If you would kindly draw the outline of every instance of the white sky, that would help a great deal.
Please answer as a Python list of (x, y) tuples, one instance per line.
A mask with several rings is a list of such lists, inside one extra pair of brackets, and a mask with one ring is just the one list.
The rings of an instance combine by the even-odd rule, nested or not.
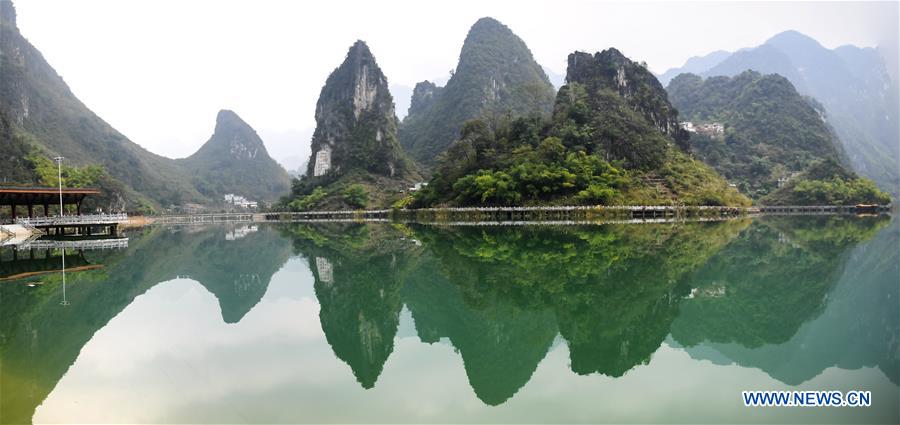
[(129, 138), (155, 153), (171, 157), (188, 156), (210, 137), (218, 109), (232, 109), (259, 132), (273, 157), (292, 168), (308, 155), (316, 100), (327, 76), (342, 61), (350, 45), (358, 38), (367, 42), (391, 84), (411, 87), (421, 79), (444, 80), (455, 66), (461, 46), (469, 27), (480, 17), (491, 16), (506, 24), (528, 44), (539, 64), (564, 75), (567, 54), (575, 50), (596, 51), (615, 46), (633, 60), (644, 61), (657, 73), (682, 64), (687, 58), (721, 49), (731, 51), (760, 44), (779, 31), (794, 29), (811, 36), (830, 48), (845, 44), (868, 46), (897, 42), (898, 6), (896, 2), (864, 3), (818, 2), (786, 3), (709, 2), (493, 1), (486, 0), (394, 1), (101, 0), (15, 0), (20, 28), (87, 106)]

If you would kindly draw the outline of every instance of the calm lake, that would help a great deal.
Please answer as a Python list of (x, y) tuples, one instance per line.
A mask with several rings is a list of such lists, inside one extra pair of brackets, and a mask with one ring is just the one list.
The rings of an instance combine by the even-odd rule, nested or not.
[[(572, 226), (434, 226), (380, 223), (264, 224), (199, 227), (155, 227), (128, 231), (128, 248), (115, 250), (67, 250), (64, 285), (59, 249), (3, 249), (0, 264), (0, 423), (436, 422), (900, 422), (900, 222), (886, 217), (802, 217), (749, 218), (719, 222)], [(871, 407), (744, 408), (741, 390), (871, 390)]]

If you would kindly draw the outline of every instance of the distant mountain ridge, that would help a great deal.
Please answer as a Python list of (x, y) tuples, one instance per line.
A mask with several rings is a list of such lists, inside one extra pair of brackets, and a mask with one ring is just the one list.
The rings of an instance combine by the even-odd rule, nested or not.
[[(716, 76), (735, 76), (749, 69), (766, 74), (776, 73), (788, 79), (801, 94), (813, 97), (825, 107), (830, 124), (835, 130), (854, 169), (864, 176), (871, 178), (883, 189), (890, 190), (896, 195), (900, 192), (900, 114), (898, 107), (900, 87), (891, 77), (884, 60), (877, 49), (847, 45), (828, 50), (815, 40), (796, 31), (786, 31), (772, 37), (760, 46), (739, 50), (722, 59), (695, 61), (691, 66), (702, 62), (702, 66), (690, 69), (688, 64), (682, 69), (705, 77)], [(669, 70), (665, 75), (671, 75), (676, 70)]]
[(672, 79), (680, 74), (685, 73), (702, 74), (720, 63), (729, 57), (733, 53), (723, 50), (718, 50), (702, 56), (694, 56), (688, 59), (683, 66), (669, 69), (663, 73), (658, 75), (658, 79), (663, 86), (668, 86)]
[(416, 85), (408, 114), (400, 128), (399, 137), (401, 144), (412, 157), (427, 166), (434, 166), (437, 157), (454, 141), (458, 139), (461, 128), (466, 121), (490, 114), (521, 116), (531, 114), (549, 114), (552, 108), (555, 91), (543, 69), (534, 59), (526, 44), (507, 27), (493, 18), (481, 18), (471, 28), (462, 47), (457, 68), (444, 88), (427, 81)]

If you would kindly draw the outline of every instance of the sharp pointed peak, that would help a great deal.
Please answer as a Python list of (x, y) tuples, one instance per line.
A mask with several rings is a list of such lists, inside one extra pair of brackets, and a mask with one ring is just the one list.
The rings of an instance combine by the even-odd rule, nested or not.
[(250, 134), (252, 133), (254, 137), (258, 137), (255, 130), (236, 113), (234, 111), (227, 109), (222, 109), (217, 114), (214, 132), (218, 134), (238, 132)]
[(252, 129), (239, 115), (232, 110), (226, 109), (222, 109), (217, 113), (216, 120), (216, 126), (215, 131), (217, 132), (226, 128), (232, 129), (240, 127)]
[(221, 109), (217, 114), (217, 119), (216, 117), (217, 122), (225, 120), (236, 119), (240, 120), (240, 118), (234, 111), (227, 109)]

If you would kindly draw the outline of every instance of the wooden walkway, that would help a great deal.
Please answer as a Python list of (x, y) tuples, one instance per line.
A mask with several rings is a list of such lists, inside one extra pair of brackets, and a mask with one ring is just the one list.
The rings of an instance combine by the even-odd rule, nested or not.
[(878, 213), (887, 213), (891, 211), (890, 206), (869, 206), (863, 207), (852, 205), (854, 206), (761, 206), (757, 208), (761, 214), (777, 215), (790, 214), (810, 214), (817, 215), (840, 214), (855, 214)]
[(115, 238), (111, 239), (64, 239), (60, 240), (52, 239), (37, 239), (25, 242), (16, 247), (21, 250), (34, 249), (67, 249), (90, 250), (122, 249), (128, 247), (129, 238)]
[(153, 224), (178, 224), (182, 225), (215, 223), (230, 222), (245, 222), (262, 221), (263, 219), (259, 214), (251, 213), (207, 213), (203, 214), (166, 215), (161, 216), (149, 217)]
[(34, 232), (39, 231), (43, 233), (53, 233), (56, 235), (65, 235), (66, 233), (89, 236), (95, 234), (102, 234), (102, 231), (98, 232), (97, 229), (106, 229), (106, 234), (113, 236), (117, 235), (118, 226), (125, 224), (128, 220), (128, 215), (123, 213), (118, 214), (67, 215), (63, 216), (24, 217), (15, 219), (15, 223), (25, 227)]
[(474, 207), (432, 208), (409, 210), (351, 210), (249, 213), (216, 213), (151, 217), (154, 224), (202, 224), (232, 222), (270, 222), (363, 221), (444, 222), (502, 222), (515, 221), (519, 222), (534, 221), (585, 222), (624, 220), (707, 218), (713, 219), (751, 215), (778, 215), (795, 214), (812, 215), (878, 213), (890, 212), (890, 206), (879, 206), (861, 211), (855, 206), (770, 206), (748, 207), (690, 206), (548, 206), (544, 207)]

